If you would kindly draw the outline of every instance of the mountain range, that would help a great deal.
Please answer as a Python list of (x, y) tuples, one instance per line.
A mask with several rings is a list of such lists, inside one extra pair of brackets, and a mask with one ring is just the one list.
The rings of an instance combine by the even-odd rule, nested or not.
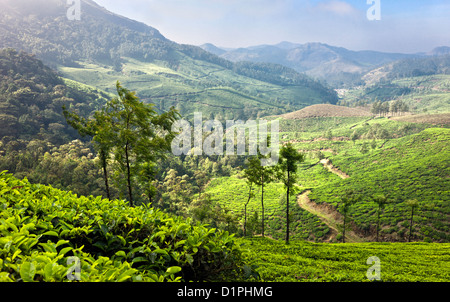
[[(2, 48), (11, 48), (33, 54), (58, 73), (61, 77), (105, 92), (109, 95), (114, 95), (115, 83), (119, 81), (130, 90), (134, 90), (141, 99), (155, 104), (156, 109), (162, 111), (174, 106), (187, 118), (192, 118), (195, 111), (201, 111), (207, 118), (230, 119), (247, 119), (270, 115), (277, 115), (298, 110), (314, 104), (336, 104), (339, 99), (334, 88), (359, 85), (379, 79), (378, 75), (400, 71), (406, 74), (428, 74), (434, 70), (433, 65), (440, 64), (440, 71), (447, 71), (448, 60), (423, 62), (419, 60), (450, 54), (450, 47), (439, 47), (426, 54), (385, 53), (373, 51), (354, 51), (321, 43), (300, 44), (284, 42), (274, 45), (264, 45), (235, 49), (226, 49), (207, 44), (200, 47), (177, 43), (166, 38), (155, 28), (108, 11), (91, 0), (81, 0), (81, 21), (69, 20), (67, 13), (70, 6), (65, 0), (0, 0), (0, 44)], [(389, 65), (404, 60), (415, 60), (413, 65), (396, 63), (396, 69)], [(420, 65), (420, 69), (408, 70), (416, 65)]]
[(210, 43), (201, 45), (200, 47), (223, 58), (235, 62), (243, 61), (258, 62), (269, 62), (283, 65), (291, 68), (299, 72), (304, 73), (314, 78), (327, 81), (331, 86), (340, 87), (346, 84), (351, 85), (359, 84), (361, 81), (361, 76), (374, 69), (389, 63), (400, 60), (450, 54), (450, 47), (439, 47), (434, 49), (428, 53), (406, 54), (402, 53), (388, 53), (368, 50), (364, 51), (355, 51), (340, 47), (333, 46), (322, 43), (314, 43), (298, 44), (285, 41), (275, 45), (261, 45), (244, 48), (230, 49), (226, 49), (220, 48)]
[(121, 81), (123, 85), (131, 90), (135, 90), (141, 99), (154, 103), (158, 109), (165, 110), (174, 105), (182, 114), (191, 115), (195, 111), (201, 110), (205, 115), (221, 119), (246, 118), (283, 113), (313, 104), (324, 103), (336, 103), (338, 99), (334, 90), (290, 68), (277, 64), (268, 63), (234, 62), (219, 57), (195, 46), (179, 44), (167, 39), (156, 29), (145, 24), (112, 13), (90, 0), (81, 0), (80, 20), (69, 20), (66, 13), (70, 7), (65, 0), (35, 0), (31, 3), (26, 0), (1, 0), (2, 8), (0, 12), (0, 44), (4, 48), (12, 48), (34, 54), (47, 65), (56, 70), (63, 77), (113, 93), (116, 81)]

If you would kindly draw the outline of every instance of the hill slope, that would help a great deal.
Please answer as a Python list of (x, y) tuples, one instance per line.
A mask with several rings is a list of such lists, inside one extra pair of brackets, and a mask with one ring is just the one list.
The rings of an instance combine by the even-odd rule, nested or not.
[(5, 137), (9, 137), (5, 142), (5, 144), (13, 139), (24, 139), (22, 140), (40, 139), (55, 143), (62, 143), (79, 137), (73, 129), (68, 126), (62, 113), (62, 106), (76, 108), (81, 115), (87, 116), (105, 102), (109, 97), (106, 93), (72, 82), (66, 81), (58, 76), (54, 71), (47, 67), (39, 60), (28, 54), (10, 49), (0, 50), (0, 140)]
[(373, 116), (370, 112), (360, 109), (346, 107), (327, 104), (319, 104), (317, 105), (312, 105), (298, 111), (285, 114), (279, 116), (285, 119), (296, 119), (316, 117), (356, 117)]
[(375, 52), (377, 51), (353, 51), (340, 47), (336, 47), (321, 43), (313, 43), (299, 44), (283, 42), (276, 45), (263, 45), (236, 49), (225, 52), (209, 44), (202, 46), (205, 50), (214, 52), (224, 58), (234, 62), (242, 61), (261, 62), (269, 62), (283, 65), (294, 69), (299, 72), (303, 72), (307, 75), (325, 80), (334, 86), (340, 86), (346, 83), (358, 82), (361, 75), (373, 68), (394, 61), (406, 58), (415, 57), (415, 55)]
[(363, 85), (344, 91), (342, 103), (356, 103), (362, 101), (371, 103), (377, 100), (384, 102), (394, 100), (401, 100), (407, 104), (412, 112), (417, 113), (442, 113), (449, 112), (450, 108), (450, 55), (442, 55), (423, 58), (407, 59), (388, 64), (367, 73), (362, 77)]
[(337, 181), (313, 189), (309, 197), (316, 202), (330, 204), (336, 207), (341, 198), (347, 190), (353, 190), (362, 196), (362, 200), (356, 204), (350, 214), (352, 220), (362, 233), (368, 235), (373, 234), (375, 221), (373, 196), (380, 194), (386, 195), (392, 201), (386, 208), (381, 223), (383, 230), (382, 234), (387, 240), (402, 241), (406, 240), (409, 229), (409, 220), (411, 211), (406, 204), (406, 200), (417, 199), (419, 203), (414, 220), (416, 238), (445, 242), (449, 242), (449, 218), (448, 210), (450, 205), (448, 179), (450, 175), (450, 156), (448, 145), (450, 138), (450, 129), (428, 128), (417, 134), (407, 136), (385, 142), (381, 148), (366, 154), (359, 153), (345, 154), (339, 154), (332, 157), (332, 163), (351, 177)]
[[(255, 238), (241, 241), (247, 250), (248, 258), (251, 264), (257, 265), (262, 280), (268, 282), (369, 282), (367, 275), (370, 266), (366, 262), (370, 257), (377, 255), (381, 263), (381, 282), (448, 282), (450, 278), (450, 268), (447, 251), (450, 244), (398, 243), (359, 243), (331, 244), (323, 243), (291, 242), (288, 246), (283, 242), (262, 238)], [(330, 291), (329, 298), (333, 297), (336, 292)]]
[(302, 108), (310, 104), (327, 102), (336, 103), (337, 97), (334, 91), (289, 68), (273, 64), (233, 63), (194, 46), (177, 44), (165, 38), (155, 29), (146, 25), (111, 13), (90, 0), (81, 0), (81, 21), (69, 21), (66, 16), (68, 6), (64, 0), (33, 0), (33, 6), (27, 6), (28, 1), (3, 0), (4, 6), (0, 14), (0, 41), (4, 47), (10, 47), (23, 50), (35, 54), (47, 64), (57, 69), (68, 78), (109, 91), (114, 88), (115, 81), (120, 80), (128, 89), (137, 91), (138, 96), (145, 100), (153, 99), (161, 111), (177, 105), (182, 113), (190, 114), (194, 111), (203, 108), (205, 115), (213, 114), (222, 118), (254, 117), (258, 114), (276, 114)]

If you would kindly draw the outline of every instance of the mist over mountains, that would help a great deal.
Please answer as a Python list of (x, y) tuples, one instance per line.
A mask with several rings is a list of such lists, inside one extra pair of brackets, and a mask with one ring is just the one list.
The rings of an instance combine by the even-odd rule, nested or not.
[(157, 29), (142, 23), (112, 13), (90, 0), (82, 0), (80, 20), (70, 20), (67, 15), (71, 6), (62, 0), (39, 0), (31, 2), (22, 0), (1, 0), (2, 8), (0, 15), (0, 42), (3, 48), (11, 48), (33, 54), (47, 65), (58, 71), (64, 77), (114, 93), (115, 81), (120, 80), (129, 88), (136, 91), (143, 100), (155, 102), (159, 110), (167, 110), (170, 106), (174, 106), (187, 115), (201, 108), (206, 114), (222, 118), (255, 117), (259, 114), (279, 114), (294, 109), (300, 109), (308, 105), (320, 103), (337, 103), (337, 95), (334, 90), (291, 68), (281, 65), (268, 62), (235, 62), (219, 57), (196, 46), (176, 43), (165, 38)]
[(245, 61), (256, 62), (269, 62), (283, 65), (292, 68), (297, 71), (308, 75), (314, 78), (327, 81), (331, 86), (353, 85), (361, 83), (361, 76), (373, 69), (392, 62), (407, 59), (420, 58), (450, 54), (450, 47), (439, 47), (434, 49), (428, 53), (406, 54), (402, 53), (388, 53), (368, 50), (362, 51), (355, 51), (340, 47), (333, 46), (323, 43), (311, 43), (301, 44), (288, 42), (284, 41), (275, 45), (262, 45), (228, 50), (220, 48), (210, 43), (201, 45), (203, 49), (233, 62)]

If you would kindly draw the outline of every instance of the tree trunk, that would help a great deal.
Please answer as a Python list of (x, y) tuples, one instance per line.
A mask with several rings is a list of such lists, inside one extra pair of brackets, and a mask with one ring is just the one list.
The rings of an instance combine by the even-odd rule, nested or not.
[(262, 188), (261, 197), (262, 213), (262, 235), (263, 239), (265, 237), (264, 222), (264, 201), (263, 203), (264, 197), (264, 184), (262, 181)]
[(244, 236), (245, 238), (247, 234), (246, 233), (247, 217), (247, 204), (245, 204), (244, 209)]
[(129, 146), (129, 144), (127, 141), (125, 148), (126, 165), (127, 171), (127, 183), (129, 198), (130, 206), (134, 206), (132, 193), (131, 178), (131, 172), (129, 158), (128, 150)]
[(104, 151), (101, 151), (100, 155), (102, 163), (103, 172), (104, 174), (104, 178), (106, 190), (107, 198), (110, 199), (110, 192), (108, 180), (107, 169), (106, 155)]
[(251, 199), (252, 195), (252, 185), (250, 185), (249, 188), (249, 194), (248, 199), (244, 206), (244, 237), (246, 237), (247, 225), (247, 207)]
[(378, 209), (377, 219), (377, 223), (376, 236), (376, 242), (379, 242), (379, 229), (380, 213), (380, 209)]
[(408, 242), (411, 242), (412, 230), (413, 223), (414, 207), (412, 207), (411, 212), (410, 226), (410, 230), (409, 235)]
[(343, 231), (343, 243), (345, 243), (345, 238), (346, 224), (346, 212), (344, 216)]
[[(290, 188), (291, 187), (287, 186), (287, 197), (286, 214), (286, 244), (289, 244), (289, 232), (290, 234), (289, 227), (289, 198)], [(289, 170), (288, 172), (288, 184), (289, 182)]]

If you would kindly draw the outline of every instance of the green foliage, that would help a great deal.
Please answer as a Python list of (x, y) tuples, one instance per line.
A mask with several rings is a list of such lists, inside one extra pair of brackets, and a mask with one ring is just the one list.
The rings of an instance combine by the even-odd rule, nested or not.
[(0, 138), (8, 137), (10, 138), (30, 140), (35, 138), (39, 138), (54, 143), (60, 144), (78, 137), (76, 133), (67, 128), (62, 112), (62, 106), (66, 106), (77, 110), (83, 116), (87, 116), (102, 103), (106, 100), (106, 94), (93, 89), (82, 92), (76, 88), (69, 86), (51, 70), (33, 56), (10, 49), (0, 50), (0, 128)]
[(115, 175), (121, 178), (125, 176), (128, 196), (131, 205), (134, 204), (133, 195), (134, 185), (132, 180), (136, 178), (142, 183), (146, 183), (144, 190), (147, 196), (151, 196), (154, 188), (151, 183), (156, 173), (156, 161), (163, 157), (165, 152), (170, 150), (171, 142), (175, 134), (171, 131), (172, 125), (180, 115), (173, 109), (160, 115), (153, 109), (154, 104), (145, 104), (132, 92), (122, 87), (118, 81), (116, 87), (119, 98), (112, 98), (101, 111), (95, 111), (92, 119), (85, 119), (74, 113), (68, 112), (64, 107), (64, 115), (70, 125), (76, 129), (80, 134), (92, 137), (96, 149), (99, 154), (100, 161), (104, 174), (107, 196), (110, 197), (107, 173), (107, 165), (112, 153), (114, 157), (114, 169)]
[(423, 58), (418, 58), (402, 60), (394, 63), (387, 77), (390, 79), (425, 76), (428, 75), (445, 74), (449, 75), (450, 71), (449, 69), (450, 65), (450, 55), (444, 55), (442, 56), (434, 56)]
[(284, 185), (286, 189), (286, 243), (290, 242), (289, 241), (290, 231), (289, 225), (290, 219), (289, 208), (290, 210), (289, 200), (290, 194), (296, 193), (294, 191), (295, 185), (298, 180), (297, 174), (298, 164), (299, 163), (304, 161), (304, 155), (295, 150), (292, 144), (288, 143), (281, 148), (279, 161), (277, 167), (277, 177)]
[(258, 272), (262, 281), (269, 282), (369, 282), (367, 272), (370, 267), (367, 263), (368, 257), (377, 256), (380, 260), (381, 282), (448, 282), (450, 278), (450, 270), (448, 252), (449, 244), (425, 243), (342, 243), (337, 244), (321, 243), (313, 243), (301, 241), (293, 241), (288, 245), (278, 241), (260, 238), (240, 239), (247, 264), (258, 266)]
[(274, 174), (275, 170), (269, 166), (263, 166), (262, 163), (263, 160), (268, 160), (260, 154), (257, 155), (248, 159), (247, 164), (247, 168), (243, 171), (248, 183), (253, 184), (261, 188), (261, 225), (262, 235), (264, 238), (265, 232), (265, 221), (264, 192), (264, 188), (266, 185), (274, 180)]
[(128, 207), (125, 201), (103, 199), (99, 197), (78, 197), (69, 192), (60, 191), (49, 186), (32, 185), (26, 180), (18, 180), (3, 172), (0, 176), (0, 234), (0, 278), (4, 281), (69, 281), (66, 276), (73, 263), (68, 264), (68, 257), (76, 256), (80, 261), (81, 281), (159, 281), (202, 280), (217, 281), (243, 278), (241, 253), (235, 242), (234, 236), (178, 217), (169, 215), (150, 207)]
[[(383, 194), (389, 197), (392, 201), (385, 208), (383, 217), (380, 221), (380, 228), (400, 225), (410, 217), (410, 211), (405, 203), (408, 199), (416, 199), (420, 202), (414, 217), (418, 230), (414, 233), (416, 240), (429, 237), (431, 233), (435, 241), (449, 242), (448, 236), (449, 226), (446, 214), (449, 203), (446, 181), (449, 171), (449, 160), (450, 156), (448, 151), (449, 129), (430, 128), (416, 134), (385, 142), (383, 148), (367, 154), (352, 153), (347, 155), (341, 154), (333, 157), (333, 164), (348, 174), (351, 178), (339, 180), (331, 184), (320, 186), (313, 189), (309, 197), (319, 203), (327, 203), (336, 206), (339, 198), (347, 189), (351, 189), (362, 196), (362, 201), (355, 204), (349, 213), (349, 217), (362, 232), (369, 232), (369, 225), (376, 225), (377, 215), (373, 215), (377, 205), (371, 200), (371, 196)], [(396, 229), (392, 229), (387, 239), (406, 241), (407, 225)], [(432, 232), (423, 233), (422, 229), (426, 226), (431, 228)], [(359, 148), (358, 144), (354, 149)]]
[[(230, 210), (235, 216), (239, 218), (239, 226), (243, 228), (245, 215), (244, 210), (245, 203), (248, 199), (248, 190), (245, 179), (234, 176), (232, 177), (224, 177), (213, 179), (205, 191), (210, 197), (211, 203), (220, 205), (221, 208)], [(285, 190), (282, 183), (270, 183), (265, 187), (264, 199), (265, 211), (266, 215), (265, 224), (266, 235), (272, 238), (281, 239), (285, 239), (286, 211), (286, 201)], [(329, 234), (329, 229), (317, 216), (302, 209), (295, 203), (290, 203), (290, 237), (294, 240), (316, 240), (321, 241), (326, 240)], [(262, 212), (260, 200), (261, 198), (261, 190), (255, 190), (254, 196), (247, 205), (248, 219), (248, 224), (247, 235), (256, 235), (261, 234), (261, 216)]]

